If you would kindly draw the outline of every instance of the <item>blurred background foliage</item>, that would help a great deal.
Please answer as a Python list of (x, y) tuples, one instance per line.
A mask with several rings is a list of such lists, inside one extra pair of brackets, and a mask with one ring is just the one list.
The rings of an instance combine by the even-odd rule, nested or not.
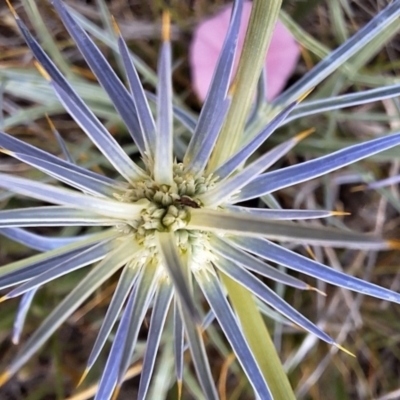
[[(291, 304), (326, 330), (339, 343), (355, 354), (354, 359), (275, 317), (266, 320), (297, 397), (301, 399), (345, 400), (350, 399), (400, 399), (400, 307), (327, 286), (319, 281), (318, 288), (327, 293), (326, 297), (275, 287)], [(31, 53), (25, 44), (5, 3), (0, 2), (0, 128), (54, 154), (61, 154), (60, 147), (45, 118), (48, 114), (65, 140), (72, 155), (79, 163), (107, 173), (108, 167), (76, 125), (66, 116), (51, 89), (34, 67)], [(111, 282), (105, 286), (68, 321), (35, 358), (0, 391), (0, 400), (78, 400), (89, 399), (105, 358), (104, 354), (81, 388), (76, 387), (115, 285)], [(331, 223), (391, 238), (400, 237), (400, 198), (398, 186), (376, 190), (360, 190), (360, 183), (400, 174), (400, 150), (394, 149), (323, 178), (281, 191), (278, 198), (284, 206), (345, 210), (352, 214)], [(125, 39), (136, 56), (136, 64), (149, 91), (154, 91), (156, 65), (160, 33), (160, 12), (167, 4), (162, 0), (122, 0), (98, 1), (68, 0), (80, 20), (119, 72), (114, 33), (110, 24), (110, 13), (116, 18)], [(330, 51), (343, 42), (388, 4), (390, 0), (284, 0), (281, 19), (301, 44), (302, 56), (291, 79), (292, 84)], [(290, 165), (400, 127), (400, 101), (392, 99), (299, 119), (281, 128), (264, 147), (263, 151), (305, 129), (315, 127), (316, 133), (293, 150), (280, 165)], [(12, 0), (13, 5), (81, 95), (134, 158), (136, 151), (106, 96), (98, 85), (46, 0)], [(310, 100), (367, 89), (400, 82), (400, 48), (399, 23), (347, 62), (310, 95)], [(173, 23), (174, 79), (175, 102), (196, 115), (201, 106), (192, 89), (188, 61), (188, 51), (194, 27), (204, 18), (214, 14), (227, 2), (222, 0), (169, 0)], [(317, 260), (397, 291), (400, 290), (399, 251), (381, 253), (313, 248)], [(229, 366), (234, 360), (216, 328), (208, 332), (211, 363), (223, 399), (251, 399), (251, 393), (239, 368)], [(78, 271), (45, 286), (36, 297), (24, 330), (27, 336), (80, 279), (84, 271)], [(0, 305), (0, 365), (2, 370), (17, 350), (11, 343), (11, 329), (17, 303), (13, 300)], [(0, 265), (25, 257), (33, 252), (0, 236)], [(0, 171), (49, 180), (40, 173), (23, 164), (0, 155)], [(128, 379), (120, 394), (120, 399), (134, 399), (141, 367), (139, 350), (138, 361), (130, 370)], [(157, 363), (156, 378), (163, 387), (167, 370), (174, 367), (167, 350)], [(200, 398), (195, 380), (189, 369), (185, 378), (187, 384), (182, 399)], [(28, 206), (31, 202), (0, 191), (0, 206)], [(176, 132), (184, 146), (188, 134), (182, 125), (176, 121)], [(176, 386), (165, 393), (167, 399), (177, 399)], [(144, 348), (147, 330), (144, 325), (138, 349)], [(57, 234), (72, 235), (75, 228), (65, 228)], [(41, 228), (40, 233), (50, 234), (55, 231)], [(164, 398), (152, 393), (151, 399)]]

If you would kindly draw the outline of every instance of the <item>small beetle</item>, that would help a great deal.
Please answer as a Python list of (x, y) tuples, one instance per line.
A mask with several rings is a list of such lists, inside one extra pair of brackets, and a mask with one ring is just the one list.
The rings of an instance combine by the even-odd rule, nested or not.
[(181, 205), (187, 206), (193, 208), (200, 208), (199, 204), (193, 200), (187, 197), (184, 196), (182, 197), (175, 202), (182, 204)]

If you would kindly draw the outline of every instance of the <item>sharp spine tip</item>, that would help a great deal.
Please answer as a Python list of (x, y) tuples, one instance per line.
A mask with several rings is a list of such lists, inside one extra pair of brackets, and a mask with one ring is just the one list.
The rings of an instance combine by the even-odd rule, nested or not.
[(351, 191), (352, 193), (362, 191), (368, 189), (368, 186), (364, 184), (360, 184), (362, 185), (358, 185), (350, 189), (350, 193)]
[(164, 10), (162, 16), (162, 38), (163, 42), (169, 42), (171, 37), (171, 27), (170, 14), (168, 10)]
[(303, 94), (298, 98), (296, 102), (299, 103), (303, 101), (314, 89), (314, 87), (310, 89)]
[(237, 83), (235, 79), (234, 79), (232, 83), (230, 84), (227, 95), (228, 96), (232, 98), (237, 88)]
[(52, 131), (56, 131), (55, 125), (54, 124), (50, 118), (46, 112), (45, 117)]
[(183, 384), (182, 380), (178, 380), (177, 382), (178, 394), (178, 400), (181, 400), (182, 392), (182, 384)]
[(327, 297), (327, 294), (321, 290), (318, 289), (312, 286), (308, 286), (308, 289), (316, 292), (321, 295), (325, 297)]
[(89, 368), (86, 368), (83, 373), (76, 386), (77, 389), (83, 382), (86, 378), (89, 372)]
[(0, 298), (0, 303), (1, 303), (9, 299), (8, 295), (6, 295)]
[(112, 398), (111, 400), (117, 400), (120, 390), (121, 386), (119, 384), (115, 389), (113, 393)]
[(0, 387), (1, 387), (10, 379), (11, 375), (8, 371), (5, 371), (4, 373), (0, 375)]
[(39, 62), (35, 61), (34, 60), (34, 64), (37, 69), (44, 79), (45, 79), (50, 82), (51, 81), (51, 77), (50, 76), (44, 68)]
[(347, 216), (352, 214), (350, 212), (340, 211), (331, 211), (332, 216)]
[(338, 349), (355, 358), (356, 358), (356, 355), (345, 348), (337, 343), (334, 343), (334, 346), (338, 348)]
[(13, 15), (13, 16), (15, 19), (19, 19), (18, 15), (13, 6), (12, 5), (10, 0), (6, 0), (6, 3), (9, 9)]
[(112, 14), (111, 16), (111, 20), (113, 28), (116, 34), (121, 37), (122, 35), (121, 36), (121, 31), (117, 22), (114, 16)]
[(400, 240), (389, 240), (386, 242), (388, 245), (389, 249), (398, 250), (400, 249)]
[(294, 141), (295, 139), (298, 143), (299, 142), (304, 139), (310, 135), (315, 132), (315, 128), (311, 128), (301, 132), (294, 137)]

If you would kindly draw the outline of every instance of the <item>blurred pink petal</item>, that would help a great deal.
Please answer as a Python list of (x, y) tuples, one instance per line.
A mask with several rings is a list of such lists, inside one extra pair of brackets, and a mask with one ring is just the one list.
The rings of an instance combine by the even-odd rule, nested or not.
[[(190, 49), (190, 64), (192, 77), (192, 81), (195, 92), (202, 101), (205, 99), (208, 88), (210, 84), (215, 66), (228, 28), (232, 6), (228, 6), (215, 16), (201, 22), (195, 30)], [(266, 59), (267, 77), (267, 96), (270, 101), (282, 91), (293, 71), (297, 63), (300, 53), (300, 47), (291, 34), (282, 23), (278, 21), (273, 34), (272, 39)], [(245, 2), (243, 12), (238, 42), (238, 49), (235, 59), (235, 72), (243, 43), (246, 30), (250, 15), (252, 2)]]

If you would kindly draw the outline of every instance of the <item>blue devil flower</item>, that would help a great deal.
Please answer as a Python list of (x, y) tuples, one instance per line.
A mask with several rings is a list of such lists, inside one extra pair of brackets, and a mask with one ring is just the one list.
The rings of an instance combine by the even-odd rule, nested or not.
[[(235, 90), (230, 81), (242, 8), (242, 0), (235, 1), (230, 25), (209, 92), (197, 121), (173, 105), (171, 82), (171, 50), (168, 12), (164, 13), (156, 99), (145, 93), (128, 49), (116, 26), (119, 49), (129, 87), (124, 86), (99, 50), (61, 0), (53, 0), (55, 9), (127, 128), (140, 154), (140, 162), (134, 162), (75, 91), (14, 12), (18, 26), (37, 61), (39, 68), (70, 115), (119, 174), (117, 178), (104, 176), (41, 150), (0, 131), (0, 146), (2, 152), (34, 167), (63, 184), (44, 183), (5, 173), (0, 173), (0, 187), (13, 193), (46, 202), (50, 205), (0, 211), (0, 233), (42, 252), (0, 268), (0, 288), (14, 287), (2, 300), (22, 296), (14, 328), (14, 342), (18, 342), (27, 312), (35, 294), (44, 284), (78, 269), (92, 266), (87, 274), (53, 311), (23, 345), (0, 379), (3, 383), (16, 373), (74, 311), (113, 275), (119, 273), (119, 280), (88, 360), (85, 375), (93, 366), (115, 327), (115, 333), (96, 396), (98, 400), (110, 399), (118, 390), (130, 365), (137, 343), (139, 331), (147, 312), (152, 311), (137, 399), (146, 398), (165, 324), (172, 320), (176, 379), (180, 388), (183, 377), (183, 354), (188, 349), (204, 395), (208, 400), (218, 398), (206, 353), (202, 333), (213, 320), (217, 321), (259, 399), (272, 399), (271, 392), (242, 326), (230, 302), (226, 281), (234, 281), (300, 327), (335, 347), (335, 341), (273, 291), (259, 276), (302, 290), (316, 290), (300, 279), (269, 264), (273, 263), (337, 286), (400, 304), (400, 294), (338, 271), (288, 249), (284, 243), (376, 250), (398, 247), (398, 243), (351, 231), (297, 223), (292, 221), (331, 217), (340, 213), (327, 210), (306, 210), (245, 207), (242, 203), (253, 198), (265, 201), (278, 190), (310, 180), (400, 144), (400, 132), (354, 145), (322, 157), (279, 169), (267, 170), (309, 133), (302, 133), (256, 157), (259, 148), (279, 126), (301, 116), (396, 95), (400, 92), (397, 86), (372, 90), (315, 102), (300, 102), (308, 91), (353, 54), (358, 47), (369, 42), (384, 24), (400, 15), (400, 3), (396, 0), (364, 28), (276, 100), (273, 116), (263, 128), (251, 135), (245, 130), (237, 144), (232, 142), (224, 127)], [(28, 227), (66, 227), (99, 227), (94, 233), (73, 237), (48, 238), (24, 229)], [(175, 117), (183, 121), (193, 134), (181, 161), (175, 157), (173, 121)], [(156, 102), (156, 118), (152, 113), (148, 99)]]

